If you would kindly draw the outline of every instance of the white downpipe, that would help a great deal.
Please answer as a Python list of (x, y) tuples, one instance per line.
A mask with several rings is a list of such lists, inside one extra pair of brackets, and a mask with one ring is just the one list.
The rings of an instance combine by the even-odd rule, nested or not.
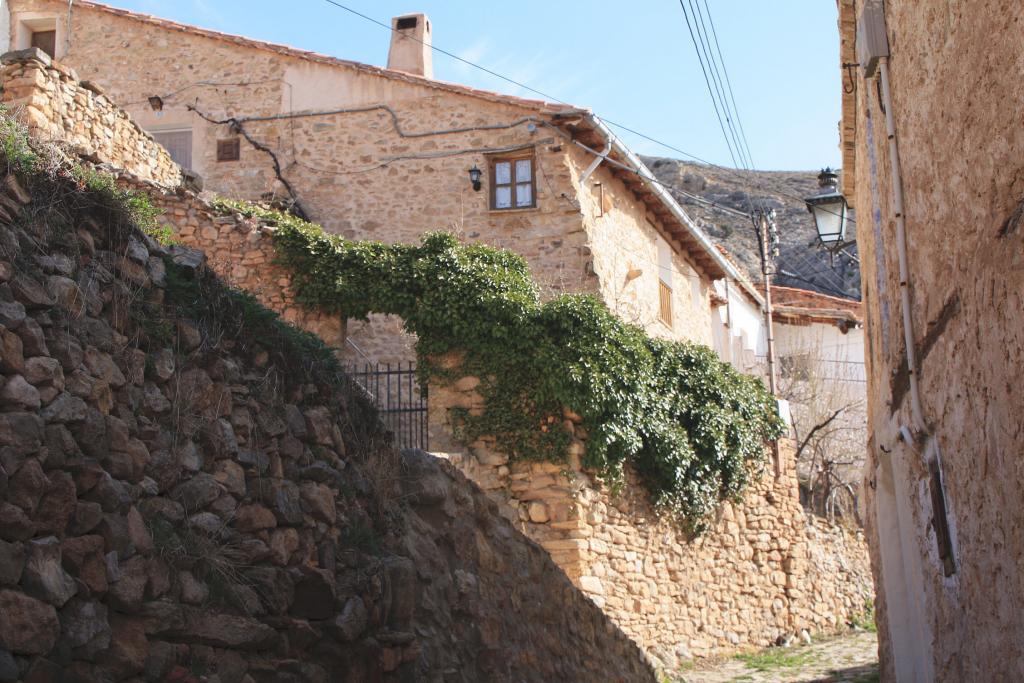
[(581, 176), (579, 182), (581, 187), (585, 186), (586, 182), (593, 173), (607, 157), (612, 149), (612, 140), (609, 139), (603, 151), (597, 156), (594, 159)]
[(907, 253), (907, 245), (902, 180), (889, 79), (888, 57), (882, 57), (879, 61), (879, 69), (889, 151), (890, 170), (896, 227), (896, 243), (898, 254), (899, 279), (904, 333), (909, 382), (912, 416), (915, 429), (920, 432), (927, 431), (920, 399), (918, 380), (918, 372), (913, 327), (910, 292), (910, 278)]
[[(608, 156), (608, 162), (614, 165), (619, 165), (628, 170), (635, 172), (649, 190), (660, 199), (669, 210), (685, 227), (691, 236), (698, 244), (719, 266), (727, 275), (727, 279), (731, 278), (740, 287), (761, 307), (764, 303), (764, 299), (758, 291), (749, 284), (746, 278), (730, 260), (724, 257), (714, 244), (683, 209), (671, 194), (656, 179), (640, 158), (621, 142), (609, 127), (593, 114), (586, 114), (587, 120), (601, 133), (605, 140), (610, 141), (613, 149), (623, 157), (626, 164)], [(573, 143), (592, 154), (599, 155), (600, 153), (573, 139), (555, 127), (551, 126)]]

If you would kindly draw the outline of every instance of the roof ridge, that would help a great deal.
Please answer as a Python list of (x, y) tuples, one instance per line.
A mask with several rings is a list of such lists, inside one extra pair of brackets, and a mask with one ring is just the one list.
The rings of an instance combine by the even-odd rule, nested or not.
[(490, 91), (401, 71), (332, 56), (291, 46), (218, 31), (121, 8), (90, 0), (80, 0), (75, 6), (93, 9), (129, 19), (143, 22), (169, 29), (233, 43), (250, 48), (270, 51), (331, 66), (340, 66), (414, 84), (441, 89), (473, 97), (534, 109), (561, 112), (586, 109), (572, 105), (527, 98)]

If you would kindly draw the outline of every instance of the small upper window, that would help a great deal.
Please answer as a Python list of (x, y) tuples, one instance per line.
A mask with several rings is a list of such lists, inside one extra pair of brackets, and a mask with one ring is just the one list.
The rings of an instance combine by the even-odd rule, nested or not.
[(673, 269), (672, 260), (672, 248), (660, 235), (657, 239), (657, 246), (659, 273), (659, 319), (669, 327), (673, 328), (673, 304), (672, 273)]
[(31, 46), (40, 49), (53, 59), (55, 57), (56, 47), (56, 29), (52, 30), (37, 30), (32, 32), (31, 37)]
[(534, 160), (532, 156), (514, 158), (500, 157), (494, 157), (490, 159), (491, 177), (491, 208), (495, 210), (502, 210), (532, 208), (536, 206), (536, 201), (534, 187)]
[(183, 168), (188, 170), (192, 168), (192, 130), (179, 130), (177, 131), (155, 131), (151, 133), (155, 140), (167, 149), (173, 161)]
[(217, 142), (217, 162), (234, 161), (240, 160), (240, 142), (239, 138), (235, 137), (234, 138), (220, 139)]

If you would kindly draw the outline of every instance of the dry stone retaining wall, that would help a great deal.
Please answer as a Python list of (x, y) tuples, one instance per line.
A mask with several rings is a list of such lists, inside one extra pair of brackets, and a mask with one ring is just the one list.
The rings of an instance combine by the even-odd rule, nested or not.
[(129, 115), (112, 103), (98, 86), (80, 81), (74, 70), (50, 60), (43, 51), (34, 48), (3, 55), (0, 79), (3, 84), (2, 103), (10, 109), (19, 111), (34, 136), (46, 140), (58, 140), (71, 145), (83, 156), (121, 168), (140, 178), (171, 187), (177, 186), (182, 181), (182, 171), (165, 149), (135, 123)]
[[(0, 222), (0, 681), (221, 681), (225, 683), (455, 681), (655, 681), (640, 650), (564, 576), (546, 554), (498, 515), (495, 504), (447, 463), (417, 451), (402, 457), (386, 446), (373, 412), (358, 398), (319, 379), (289, 376), (244, 338), (245, 330), (190, 320), (165, 302), (169, 258), (211, 298), (221, 293), (205, 274), (203, 259), (178, 246), (169, 253), (139, 234), (127, 234), (65, 206), (78, 229), (55, 235), (46, 219), (54, 199), (35, 204), (7, 177), (0, 198), (18, 220)], [(172, 332), (156, 335), (146, 323), (166, 323)]]
[(329, 346), (340, 351), (345, 345), (345, 320), (339, 316), (310, 311), (296, 304), (290, 288), (290, 279), (286, 271), (276, 264), (272, 238), (273, 228), (235, 214), (224, 215), (199, 196), (186, 190), (167, 191), (149, 184), (125, 180), (148, 194), (154, 204), (163, 211), (159, 220), (173, 231), (175, 242), (203, 251), (212, 269), (227, 282), (254, 295), (262, 304), (275, 311), (286, 321), (318, 335)]
[(468, 376), (448, 387), (431, 386), (429, 398), (431, 444), (496, 500), (503, 513), (524, 533), (542, 545), (579, 588), (588, 594), (626, 633), (668, 667), (680, 658), (714, 655), (740, 648), (772, 644), (780, 635), (837, 630), (863, 611), (872, 594), (872, 581), (863, 534), (808, 520), (800, 504), (792, 443), (780, 442), (780, 473), (776, 477), (768, 457), (764, 476), (750, 487), (740, 504), (724, 503), (710, 531), (693, 540), (651, 507), (636, 476), (630, 473), (621, 492), (612, 492), (580, 464), (586, 448), (586, 435), (577, 416), (567, 410), (562, 427), (575, 434), (564, 463), (511, 462), (485, 439), (465, 447), (451, 437), (450, 410), (455, 407), (471, 410), (482, 405), (475, 378)]

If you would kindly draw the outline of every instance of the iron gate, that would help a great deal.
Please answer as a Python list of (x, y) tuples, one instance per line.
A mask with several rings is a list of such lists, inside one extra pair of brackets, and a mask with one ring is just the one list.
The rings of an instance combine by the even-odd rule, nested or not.
[(373, 363), (353, 364), (348, 367), (349, 376), (368, 393), (380, 412), (382, 420), (394, 434), (395, 445), (399, 448), (416, 448), (428, 450), (427, 409), (426, 392), (420, 389), (416, 376), (415, 363)]

